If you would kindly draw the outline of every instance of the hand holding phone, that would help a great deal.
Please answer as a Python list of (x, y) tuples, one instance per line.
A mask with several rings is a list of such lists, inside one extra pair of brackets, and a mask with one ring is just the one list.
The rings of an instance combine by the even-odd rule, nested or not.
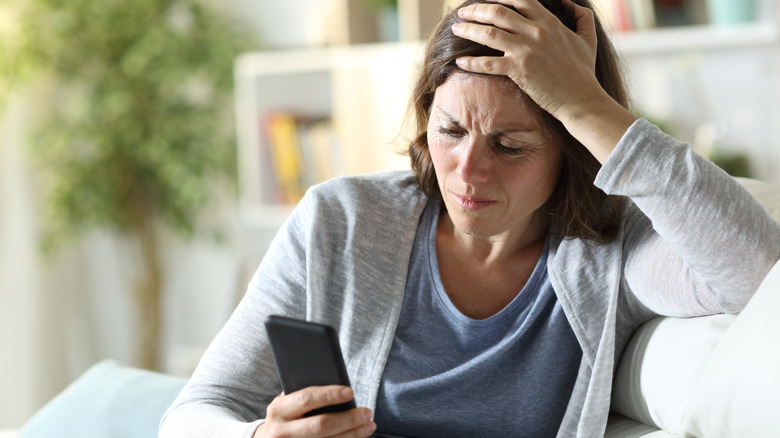
[[(268, 405), (265, 420), (254, 432), (253, 437), (260, 438), (284, 436), (297, 437), (349, 436), (356, 438), (366, 438), (372, 435), (376, 430), (377, 426), (375, 422), (371, 421), (373, 414), (370, 409), (363, 407), (354, 408), (347, 411), (330, 413), (308, 417), (304, 417), (305, 413), (329, 403), (337, 403), (352, 400), (354, 395), (353, 391), (349, 387), (330, 385), (332, 386), (314, 386), (305, 388), (288, 395), (281, 395), (277, 397)], [(322, 417), (328, 416), (327, 421)], [(304, 395), (300, 398), (297, 394)]]
[[(336, 331), (331, 326), (275, 315), (271, 315), (264, 321), (283, 391), (287, 394), (312, 386), (340, 385), (351, 386), (341, 351)], [(339, 412), (355, 408), (354, 399), (345, 403), (328, 406), (308, 412), (303, 416), (310, 416), (328, 412)]]

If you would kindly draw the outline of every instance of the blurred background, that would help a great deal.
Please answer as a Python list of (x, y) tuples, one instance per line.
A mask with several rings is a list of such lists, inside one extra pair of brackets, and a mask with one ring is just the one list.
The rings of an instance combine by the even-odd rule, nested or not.
[[(108, 357), (126, 364), (186, 376), (239, 300), (268, 243), (307, 186), (338, 175), (409, 167), (406, 159), (395, 154), (409, 136), (404, 120), (408, 92), (422, 55), (422, 42), (441, 12), (456, 2), (441, 0), (300, 0), (292, 3), (263, 0), (141, 0), (123, 3), (110, 0), (0, 0), (0, 429), (18, 428), (41, 406), (93, 364)], [(597, 0), (595, 5), (623, 56), (637, 111), (735, 175), (780, 182), (780, 15), (776, 0)]]

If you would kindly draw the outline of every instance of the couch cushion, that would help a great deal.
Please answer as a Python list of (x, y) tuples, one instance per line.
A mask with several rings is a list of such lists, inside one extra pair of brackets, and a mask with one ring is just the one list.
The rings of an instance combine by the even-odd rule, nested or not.
[(643, 424), (620, 415), (610, 415), (604, 438), (675, 438), (679, 436), (669, 432), (657, 429), (653, 427)]
[[(691, 430), (701, 430), (702, 425), (698, 423), (706, 412), (714, 412), (707, 407), (708, 389), (717, 390), (717, 374), (723, 371), (716, 362), (723, 362), (722, 356), (728, 356), (729, 347), (720, 347), (721, 340), (731, 330), (730, 325), (738, 317), (722, 315), (716, 315), (691, 319), (657, 318), (642, 326), (628, 345), (615, 376), (612, 407), (613, 411), (637, 421), (683, 435)], [(780, 185), (744, 178), (736, 179), (756, 198), (775, 220), (780, 221)], [(738, 336), (730, 333), (729, 337), (744, 336), (759, 344), (768, 342), (755, 328), (738, 330)], [(739, 316), (741, 327), (767, 323), (756, 322), (750, 312), (746, 317)], [(769, 387), (778, 382), (778, 374), (764, 374), (771, 382)], [(753, 436), (748, 434), (714, 435), (715, 436)], [(772, 332), (780, 335), (780, 327), (775, 325)], [(723, 399), (715, 396), (712, 401)], [(774, 305), (775, 313), (780, 306)], [(733, 339), (734, 344), (742, 344)], [(716, 349), (721, 352), (715, 356)], [(690, 429), (696, 424), (697, 429)]]
[(124, 367), (113, 361), (103, 361), (93, 366), (80, 377), (36, 413), (21, 429), (19, 438), (37, 438), (61, 436), (66, 437), (84, 437), (141, 438), (156, 437), (159, 423), (165, 410), (169, 407), (185, 383), (185, 379), (142, 370)]
[(635, 333), (625, 351), (614, 380), (612, 410), (627, 417), (664, 430), (681, 433), (684, 429), (684, 422), (687, 408), (695, 397), (699, 380), (709, 361), (713, 351), (735, 317), (730, 315), (715, 315), (703, 317), (686, 319), (660, 317), (647, 322)]
[(780, 412), (778, 400), (780, 393), (780, 310), (780, 261), (772, 269), (754, 296), (730, 327), (715, 349), (702, 376), (687, 419), (686, 430), (696, 436), (711, 438), (743, 437), (760, 438), (777, 437), (780, 432)]

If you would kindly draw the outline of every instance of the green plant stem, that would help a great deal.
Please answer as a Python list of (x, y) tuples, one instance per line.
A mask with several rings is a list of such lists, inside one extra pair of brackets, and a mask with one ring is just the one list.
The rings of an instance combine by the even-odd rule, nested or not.
[(162, 292), (163, 276), (158, 254), (158, 240), (155, 230), (147, 222), (139, 232), (138, 239), (140, 246), (144, 269), (143, 280), (135, 287), (135, 295), (139, 313), (139, 339), (137, 349), (138, 366), (150, 370), (160, 370), (160, 360), (159, 356), (161, 343), (162, 321)]
[(139, 185), (130, 168), (124, 166), (122, 173), (124, 207), (130, 220), (129, 230), (134, 236), (139, 246), (141, 261), (143, 272), (139, 280), (134, 285), (134, 296), (138, 314), (138, 331), (139, 335), (136, 351), (138, 366), (152, 370), (158, 370), (160, 365), (159, 354), (160, 350), (162, 326), (162, 290), (163, 278), (162, 269), (159, 257), (159, 240), (154, 224), (153, 215)]

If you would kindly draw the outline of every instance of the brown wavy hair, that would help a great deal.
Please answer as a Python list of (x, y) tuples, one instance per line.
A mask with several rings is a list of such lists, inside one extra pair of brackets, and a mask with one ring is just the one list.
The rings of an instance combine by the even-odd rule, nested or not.
[[(625, 200), (620, 197), (607, 195), (593, 184), (601, 165), (591, 153), (565, 129), (562, 123), (528, 99), (529, 107), (544, 127), (561, 146), (561, 173), (556, 188), (545, 206), (551, 218), (551, 231), (564, 238), (582, 238), (598, 243), (607, 243), (614, 239), (619, 229)], [(502, 52), (454, 35), (451, 30), (452, 23), (463, 22), (457, 15), (457, 8), (476, 3), (488, 3), (483, 0), (467, 0), (444, 16), (427, 40), (422, 70), (412, 94), (410, 109), (416, 121), (416, 135), (409, 145), (408, 152), (417, 181), (425, 194), (430, 197), (441, 197), (439, 187), (427, 142), (427, 126), (436, 89), (454, 73), (476, 74), (459, 69), (454, 60), (463, 56), (502, 56)], [(596, 17), (596, 32), (598, 40), (596, 62), (596, 77), (609, 96), (628, 109), (628, 97), (622, 76), (620, 61), (601, 24)], [(556, 16), (571, 30), (575, 30), (576, 26), (571, 8), (564, 6), (560, 0), (539, 0), (541, 4)], [(577, 4), (593, 9), (589, 0), (572, 0)]]

